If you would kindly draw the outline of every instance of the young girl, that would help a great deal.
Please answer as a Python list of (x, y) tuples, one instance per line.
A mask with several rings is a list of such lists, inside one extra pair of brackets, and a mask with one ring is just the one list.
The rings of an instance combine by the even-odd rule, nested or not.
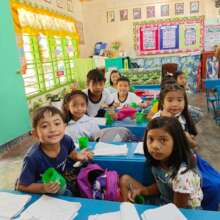
[(72, 137), (73, 141), (75, 142), (79, 141), (77, 139), (82, 136), (87, 136), (89, 139), (94, 141), (98, 137), (100, 130), (99, 126), (98, 125), (93, 118), (88, 116), (85, 114), (87, 110), (88, 100), (86, 94), (79, 90), (76, 90), (68, 94), (64, 97), (63, 106), (63, 110), (65, 114), (66, 121), (68, 126), (67, 127), (65, 133)]
[[(173, 73), (173, 77), (176, 81), (178, 85), (182, 86), (186, 91), (188, 93), (189, 90), (187, 86), (187, 81), (185, 75), (182, 71), (177, 71)], [(188, 107), (189, 111), (191, 114), (193, 122), (195, 123), (199, 122), (202, 118), (204, 114), (203, 113), (201, 109), (197, 107), (190, 105)]]
[(197, 146), (196, 145), (195, 136), (197, 135), (197, 131), (196, 128), (188, 111), (188, 106), (187, 97), (184, 88), (175, 83), (167, 83), (163, 88), (160, 93), (159, 106), (159, 110), (153, 117), (153, 118), (162, 116), (166, 116), (170, 117), (172, 116), (177, 118), (181, 124), (184, 130), (188, 140), (192, 146), (193, 147)]
[(107, 88), (110, 93), (112, 94), (117, 92), (117, 82), (120, 77), (120, 72), (119, 74), (118, 70), (112, 70), (110, 73), (109, 80), (110, 86), (111, 87)]
[[(167, 116), (171, 117), (172, 116), (177, 118), (185, 131), (186, 136), (192, 148), (197, 145), (195, 138), (197, 131), (189, 112), (188, 111), (188, 106), (186, 94), (184, 88), (174, 83), (167, 83), (161, 91), (160, 96), (159, 105), (160, 111), (155, 114), (153, 118), (161, 116)], [(218, 210), (218, 206), (220, 201), (220, 176), (219, 172), (214, 169), (209, 163), (201, 158), (201, 157), (197, 152), (196, 157), (196, 162), (202, 177), (202, 188), (204, 195), (204, 199), (202, 203), (202, 208), (209, 210)]]
[(139, 195), (148, 196), (160, 194), (160, 204), (164, 204), (172, 202), (179, 207), (183, 208), (199, 208), (203, 197), (200, 182), (200, 177), (197, 171), (194, 158), (181, 125), (175, 117), (161, 117), (154, 119), (150, 122), (146, 131), (143, 144), (145, 156), (150, 163), (155, 181), (155, 183), (149, 186), (144, 186), (129, 176), (125, 175), (121, 177), (120, 184), (122, 197), (124, 201), (134, 201), (136, 196)]
[(79, 90), (76, 90), (68, 94), (64, 97), (63, 108), (67, 125), (65, 133), (72, 137), (73, 141), (77, 142), (79, 137), (85, 136), (89, 138), (90, 141), (106, 141), (104, 142), (112, 141), (110, 142), (119, 141), (128, 141), (131, 139), (131, 135), (127, 128), (120, 127), (116, 127), (100, 129), (94, 118), (86, 115), (87, 110), (88, 100), (86, 94)]

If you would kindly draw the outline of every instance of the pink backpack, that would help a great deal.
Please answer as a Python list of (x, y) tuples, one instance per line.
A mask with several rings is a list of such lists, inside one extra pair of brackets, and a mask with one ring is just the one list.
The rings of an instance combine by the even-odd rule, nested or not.
[(119, 177), (116, 171), (109, 171), (105, 169), (101, 168), (98, 164), (95, 164), (91, 163), (87, 165), (87, 167), (82, 168), (77, 176), (77, 182), (78, 188), (82, 197), (92, 199), (93, 197), (92, 184), (93, 184), (90, 180), (92, 176), (93, 180), (100, 176), (104, 174), (106, 175), (106, 187), (104, 195), (104, 199), (106, 200), (115, 201), (120, 201), (120, 196), (119, 181)]

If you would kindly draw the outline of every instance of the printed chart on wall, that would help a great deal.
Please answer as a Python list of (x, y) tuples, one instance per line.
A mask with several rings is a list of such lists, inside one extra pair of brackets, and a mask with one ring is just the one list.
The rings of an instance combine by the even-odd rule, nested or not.
[(198, 17), (187, 17), (170, 19), (162, 20), (157, 20), (142, 22), (134, 22), (134, 45), (137, 55), (144, 55), (161, 54), (183, 52), (194, 52), (199, 51), (203, 49), (204, 42), (204, 16)]
[(220, 43), (220, 25), (207, 25), (205, 26), (204, 41), (204, 47), (205, 51), (213, 51), (215, 45), (219, 45)]

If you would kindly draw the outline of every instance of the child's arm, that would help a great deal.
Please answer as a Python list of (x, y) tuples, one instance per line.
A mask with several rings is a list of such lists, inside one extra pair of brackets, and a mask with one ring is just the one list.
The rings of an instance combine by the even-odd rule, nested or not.
[(185, 134), (189, 143), (192, 148), (195, 148), (197, 145), (197, 143), (194, 135), (192, 135), (187, 132), (185, 132)]
[(174, 197), (173, 202), (177, 207), (182, 208), (186, 208), (188, 205), (189, 194), (183, 193), (174, 192)]
[(142, 184), (131, 177), (127, 175), (123, 175), (120, 179), (120, 187), (122, 199), (124, 201), (134, 201), (136, 196), (140, 195), (147, 196), (159, 194), (159, 191), (157, 187), (156, 183), (153, 184), (147, 187), (142, 185)]
[(49, 193), (53, 194), (57, 193), (60, 189), (60, 185), (57, 183), (46, 183), (48, 184), (40, 183), (33, 183), (29, 185), (25, 185), (18, 183), (16, 187), (16, 190), (24, 192), (33, 193)]
[(70, 158), (76, 161), (91, 160), (93, 158), (93, 154), (87, 150), (83, 150), (79, 152), (73, 151), (69, 154), (69, 156)]

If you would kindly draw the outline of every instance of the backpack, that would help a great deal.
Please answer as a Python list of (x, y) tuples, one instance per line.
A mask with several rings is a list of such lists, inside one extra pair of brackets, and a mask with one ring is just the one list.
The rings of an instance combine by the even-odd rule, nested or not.
[(80, 195), (85, 198), (90, 198), (90, 199), (94, 198), (93, 186), (95, 182), (99, 181), (101, 176), (103, 179), (103, 175), (106, 179), (106, 182), (105, 187), (104, 194), (103, 198), (106, 200), (115, 201), (120, 201), (120, 200), (119, 177), (116, 171), (110, 171), (106, 169), (101, 168), (98, 164), (93, 163), (89, 163), (86, 167), (82, 168), (77, 176), (77, 185), (80, 192)]

